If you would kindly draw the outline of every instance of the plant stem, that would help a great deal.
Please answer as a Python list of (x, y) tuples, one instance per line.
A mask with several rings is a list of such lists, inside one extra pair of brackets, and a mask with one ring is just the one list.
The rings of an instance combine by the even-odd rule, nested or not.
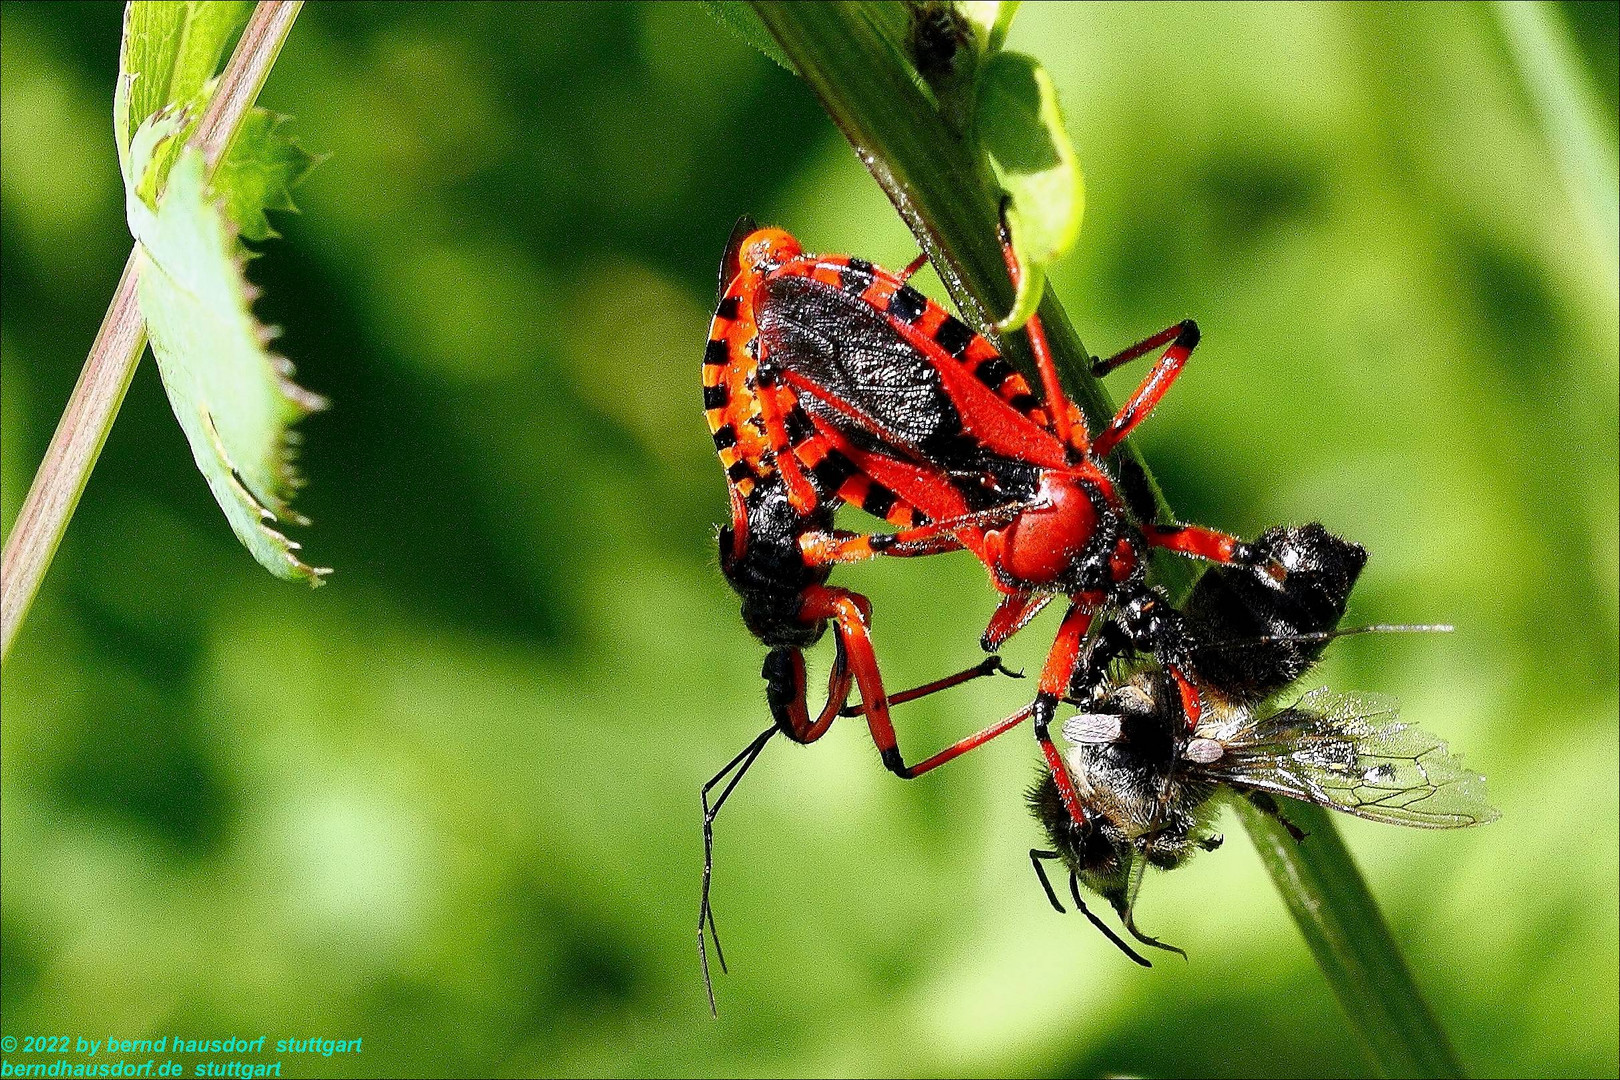
[[(892, 39), (859, 2), (801, 4), (779, 0), (756, 0), (754, 7), (917, 238), (961, 312), (982, 331), (1012, 309), (1014, 293), (997, 239), (1001, 194), (982, 148), (970, 144), (938, 111), (919, 86)], [(1112, 417), (1115, 408), (1100, 383), (1090, 375), (1090, 357), (1054, 293), (1047, 287), (1039, 312), (1067, 391), (1096, 429)], [(1162, 558), (1154, 562), (1159, 581), (1174, 594), (1189, 590), (1196, 574), (1186, 559)], [(1139, 452), (1127, 442), (1121, 453), (1120, 466), (1140, 469), (1161, 509), (1161, 519), (1170, 520), (1169, 507)], [(1036, 373), (1022, 334), (1001, 342), (1010, 360), (1030, 378)], [(878, 12), (881, 19), (894, 9), (885, 7)]]
[(1352, 1028), (1370, 1060), (1387, 1076), (1461, 1077), (1465, 1074), (1444, 1031), (1418, 989), (1365, 882), (1325, 808), (1291, 801), (1284, 810), (1289, 821), (1308, 835), (1304, 842), (1295, 841), (1275, 816), (1263, 813), (1243, 798), (1232, 802), (1345, 1013), (1354, 1021)]
[[(6, 656), (51, 563), (130, 384), (147, 342), (146, 328), (136, 299), (141, 252), (135, 245), (78, 380), (0, 556), (0, 661)], [(202, 151), (210, 174), (222, 158), (263, 85), (303, 0), (264, 0), (255, 7), (191, 142)]]
[(231, 58), (220, 76), (216, 90), (190, 143), (202, 152), (210, 176), (224, 156), (248, 112), (254, 105), (296, 17), (303, 6), (303, 0), (260, 0), (244, 29)]
[(136, 301), (139, 252), (132, 250), (94, 343), (7, 540), (0, 566), (0, 658), (4, 658), (49, 566), (133, 376), (139, 358), (147, 343), (146, 329)]
[[(981, 148), (949, 124), (921, 87), (895, 39), (861, 3), (795, 3), (755, 0), (755, 10), (916, 235), (962, 312), (983, 328), (1010, 308), (1013, 294), (996, 237), (1000, 196)], [(1273, 879), (1377, 1069), (1389, 1075), (1462, 1076), (1451, 1047), (1413, 981), (1374, 900), (1329, 817), (1319, 809), (1288, 802), (1288, 816), (1309, 822), (1310, 840), (1298, 845), (1263, 815), (1243, 817)], [(1090, 372), (1090, 358), (1049, 287), (1039, 312), (1068, 389), (1094, 426), (1112, 415), (1112, 403)], [(1153, 566), (1158, 580), (1180, 602), (1196, 574), (1187, 559), (1160, 555)], [(1134, 462), (1149, 480), (1165, 521), (1174, 518), (1135, 447), (1127, 447), (1121, 466)], [(1029, 375), (1031, 366), (1022, 337), (1003, 341), (1010, 357)]]
[(1533, 109), (1541, 125), (1575, 212), (1590, 242), (1599, 267), (1608, 273), (1611, 293), (1616, 292), (1620, 262), (1620, 199), (1614, 150), (1599, 121), (1603, 111), (1558, 12), (1539, 0), (1496, 0), (1495, 9), (1506, 40)]

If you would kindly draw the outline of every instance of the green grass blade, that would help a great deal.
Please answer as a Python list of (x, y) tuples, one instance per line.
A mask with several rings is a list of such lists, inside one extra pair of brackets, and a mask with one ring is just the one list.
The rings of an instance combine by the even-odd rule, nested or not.
[(1495, 6), (1510, 51), (1574, 208), (1599, 262), (1610, 276), (1611, 291), (1620, 283), (1620, 180), (1615, 143), (1605, 132), (1600, 118), (1604, 114), (1567, 31), (1552, 5), (1533, 0), (1499, 0)]

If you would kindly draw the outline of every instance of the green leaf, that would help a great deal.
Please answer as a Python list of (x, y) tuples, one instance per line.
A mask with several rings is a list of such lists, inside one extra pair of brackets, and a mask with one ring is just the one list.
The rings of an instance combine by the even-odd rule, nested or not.
[(957, 8), (974, 29), (982, 51), (986, 56), (1000, 50), (1019, 6), (1021, 0), (957, 0)]
[(792, 62), (778, 44), (752, 6), (743, 0), (703, 0), (702, 6), (713, 17), (744, 41), (790, 72), (796, 72)]
[[(225, 47), (243, 26), (253, 7), (245, 0), (136, 0), (126, 5), (119, 74), (115, 95), (115, 133), (121, 165), (128, 176), (131, 135), (149, 118), (172, 105), (200, 104), (206, 100), (204, 89), (215, 74)], [(173, 140), (153, 162), (157, 171), (151, 182), (155, 191), (159, 190), (182, 140)]]
[(320, 160), (279, 131), (287, 117), (254, 107), (245, 118), (237, 136), (214, 176), (213, 189), (224, 201), (224, 212), (243, 238), (257, 243), (279, 235), (271, 226), (265, 214), (267, 210), (296, 211), (290, 192)]
[[(291, 467), (289, 425), (325, 403), (292, 383), (289, 363), (265, 349), (271, 335), (254, 318), (237, 238), (221, 209), (205, 192), (205, 166), (200, 151), (185, 146), (176, 154), (160, 199), (151, 202), (152, 174), (189, 124), (184, 109), (162, 110), (138, 129), (131, 141), (125, 178), (128, 222), (142, 252), (138, 296), (158, 366), (173, 409), (189, 441), (198, 466), (239, 539), (262, 565), (279, 577), (317, 582), (326, 571), (309, 567), (295, 556), (298, 546), (270, 525), (283, 517), (303, 522), (287, 508), (287, 500), (300, 483)], [(267, 145), (275, 126), (272, 120), (242, 152), (246, 161), (275, 157)]]
[(1040, 303), (1046, 268), (1069, 250), (1077, 238), (1084, 208), (1083, 179), (1076, 155), (1067, 134), (1050, 77), (1036, 60), (1021, 53), (999, 52), (986, 61), (981, 77), (975, 109), (977, 126), (1001, 187), (1010, 199), (1007, 214), (1014, 250), (1023, 273), (1012, 313), (996, 326), (1001, 331), (1019, 328)]

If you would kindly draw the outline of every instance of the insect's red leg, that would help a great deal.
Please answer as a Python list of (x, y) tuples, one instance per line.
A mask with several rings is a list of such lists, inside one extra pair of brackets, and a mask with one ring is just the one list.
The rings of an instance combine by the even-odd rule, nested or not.
[(798, 541), (807, 564), (812, 566), (858, 562), (880, 555), (911, 557), (960, 550), (964, 545), (957, 535), (964, 530), (985, 528), (1013, 520), (1032, 504), (1026, 503), (1008, 503), (1003, 505), (940, 520), (890, 533), (842, 534), (814, 531), (803, 534)]
[(1043, 610), (1055, 594), (1010, 593), (1003, 596), (981, 638), (981, 646), (984, 650), (994, 652)]
[[(913, 701), (978, 678), (998, 673), (1002, 673), (1014, 678), (1023, 678), (1022, 672), (1012, 672), (1003, 666), (999, 656), (992, 655), (974, 666), (937, 680), (888, 696), (888, 702), (891, 707)], [(864, 704), (847, 706), (839, 712), (839, 717), (854, 717), (866, 715), (868, 710)]]
[(889, 533), (806, 533), (799, 538), (799, 549), (811, 567), (825, 567), (828, 563), (862, 562), (878, 555), (893, 555), (902, 559), (916, 555), (935, 555), (950, 551), (960, 551), (964, 545), (959, 537), (964, 529), (981, 529), (1008, 523), (1031, 506), (1025, 502), (1009, 502), (1000, 506), (972, 512)]
[(1093, 452), (1098, 458), (1105, 457), (1150, 414), (1183, 370), (1189, 356), (1200, 340), (1200, 334), (1196, 323), (1189, 319), (1173, 328), (1176, 332), (1168, 348), (1130, 398), (1093, 442)]
[(896, 532), (847, 535), (824, 532), (807, 532), (800, 537), (799, 544), (806, 563), (811, 566), (859, 562), (884, 554), (899, 557), (921, 556), (960, 550), (963, 546), (950, 529), (930, 524)]
[(1054, 719), (1058, 702), (1066, 693), (1079, 659), (1081, 643), (1089, 629), (1093, 617), (1090, 609), (1077, 603), (1071, 603), (1041, 673), (1039, 690), (1031, 709), (1035, 722), (1035, 735), (1064, 805), (1075, 823), (1084, 826), (1086, 819), (1072, 781), (1049, 732), (1049, 726)]
[[(702, 788), (704, 857), (698, 936), (700, 959), (711, 1012), (716, 1009), (704, 931), (712, 936), (722, 972), (726, 967), (710, 899), (713, 864), (713, 824), (720, 810), (771, 737), (782, 731), (799, 743), (815, 742), (839, 715), (863, 715), (865, 707), (842, 708), (849, 697), (851, 678), (845, 652), (845, 637), (840, 629), (833, 669), (829, 677), (827, 702), (816, 721), (808, 719), (802, 653), (796, 649), (777, 649), (767, 661), (768, 695), (772, 699), (773, 723), (738, 754)], [(994, 655), (969, 669), (895, 695), (888, 703), (897, 704), (923, 697), (979, 677), (1007, 671)], [(724, 782), (724, 789), (711, 804), (709, 793)], [(787, 700), (778, 708), (777, 693), (785, 694)]]
[(1166, 664), (1166, 669), (1176, 682), (1189, 732), (1196, 730), (1201, 722), (1202, 714), (1201, 699), (1196, 688), (1186, 674), (1178, 667)]
[(766, 371), (762, 364), (757, 377), (759, 385), (757, 399), (760, 416), (776, 465), (784, 479), (789, 500), (794, 509), (801, 514), (809, 514), (820, 500), (801, 463), (791, 449), (791, 441), (778, 397), (779, 393), (791, 395), (791, 391), (777, 387), (774, 381), (767, 380)]
[(843, 638), (836, 638), (836, 655), (829, 675), (826, 701), (818, 717), (811, 719), (808, 709), (808, 692), (804, 659), (801, 650), (794, 648), (777, 648), (768, 654), (763, 674), (767, 683), (767, 700), (776, 726), (795, 742), (802, 744), (812, 743), (821, 737), (847, 703), (851, 687), (851, 679)]
[[(1232, 535), (1198, 525), (1145, 525), (1140, 527), (1147, 544), (1181, 554), (1218, 563), (1242, 566), (1255, 566), (1264, 561), (1253, 546)], [(1267, 565), (1266, 572), (1279, 581), (1286, 577), (1286, 569), (1274, 561)]]
[(915, 765), (907, 766), (900, 762), (899, 752), (897, 748), (893, 756), (898, 765), (890, 765), (891, 770), (905, 779), (915, 778), (976, 748), (1022, 723), (1032, 713), (1032, 706), (1026, 706), (1008, 717), (958, 742)]
[(887, 768), (902, 778), (911, 779), (978, 746), (1020, 723), (1030, 712), (1026, 709), (959, 742), (916, 766), (907, 766), (903, 761), (889, 714), (890, 701), (885, 693), (870, 639), (870, 604), (863, 596), (836, 587), (813, 586), (805, 592), (804, 617), (834, 619), (839, 642), (847, 653), (850, 668), (860, 689), (871, 735)]
[[(1041, 380), (1046, 410), (1053, 425), (1053, 431), (1065, 444), (1083, 456), (1088, 452), (1088, 438), (1083, 423), (1078, 422), (1078, 411), (1064, 391), (1039, 317), (1036, 313), (1026, 322), (1025, 329)], [(1015, 290), (1021, 285), (1022, 273), (1011, 245), (1010, 235), (1003, 220), (1001, 232), (1003, 255)]]
[(897, 276), (900, 282), (905, 283), (924, 266), (928, 264), (928, 257), (926, 253), (919, 253)]
[(1174, 340), (1192, 320), (1187, 320), (1165, 329), (1105, 359), (1093, 358), (1092, 373), (1096, 378), (1102, 378), (1124, 364), (1147, 354)]
[(728, 491), (730, 507), (732, 515), (732, 535), (731, 539), (732, 557), (740, 559), (747, 550), (749, 535), (749, 524), (745, 498), (734, 483), (728, 482)]

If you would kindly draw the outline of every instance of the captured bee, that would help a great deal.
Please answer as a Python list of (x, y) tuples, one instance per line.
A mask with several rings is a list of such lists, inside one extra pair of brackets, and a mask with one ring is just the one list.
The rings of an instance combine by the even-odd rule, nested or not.
[[(1088, 819), (1085, 827), (1073, 827), (1051, 782), (1035, 786), (1030, 804), (1048, 831), (1053, 849), (1030, 852), (1049, 899), (1060, 908), (1040, 861), (1059, 858), (1069, 867), (1074, 898), (1081, 911), (1138, 964), (1150, 965), (1086, 908), (1078, 890), (1081, 884), (1109, 901), (1132, 937), (1146, 945), (1182, 952), (1138, 931), (1132, 910), (1146, 868), (1173, 869), (1198, 850), (1213, 850), (1222, 840), (1211, 828), (1224, 791), (1249, 798), (1264, 811), (1282, 817), (1272, 795), (1283, 795), (1376, 821), (1428, 828), (1455, 828), (1484, 823), (1499, 815), (1485, 800), (1482, 777), (1463, 767), (1437, 738), (1397, 720), (1394, 705), (1315, 689), (1284, 708), (1206, 705), (1202, 724), (1187, 733), (1177, 688), (1164, 673), (1151, 668), (1113, 687), (1095, 711), (1079, 714), (1064, 723), (1064, 762), (1081, 796)], [(1296, 840), (1304, 837), (1283, 818)]]
[[(1316, 662), (1330, 638), (1352, 632), (1335, 630), (1365, 559), (1365, 550), (1315, 525), (1266, 531), (1255, 546), (1290, 569), (1285, 583), (1240, 567), (1216, 567), (1201, 579), (1184, 608), (1198, 635), (1192, 663), (1203, 708), (1197, 727), (1190, 730), (1177, 683), (1157, 665), (1113, 677), (1063, 725), (1063, 761), (1083, 804), (1086, 823), (1074, 824), (1048, 774), (1029, 792), (1030, 806), (1049, 834), (1052, 850), (1032, 849), (1031, 860), (1052, 905), (1063, 911), (1042, 862), (1060, 859), (1070, 871), (1070, 891), (1081, 912), (1136, 963), (1151, 966), (1083, 903), (1081, 885), (1109, 901), (1129, 935), (1145, 945), (1186, 954), (1137, 930), (1132, 916), (1136, 896), (1147, 868), (1173, 869), (1199, 850), (1213, 850), (1222, 840), (1212, 829), (1223, 797), (1242, 796), (1282, 820), (1297, 841), (1304, 836), (1283, 818), (1273, 796), (1282, 795), (1378, 821), (1428, 828), (1454, 828), (1491, 821), (1498, 815), (1484, 800), (1483, 778), (1461, 766), (1440, 740), (1397, 720), (1394, 705), (1315, 689), (1283, 706), (1271, 701)], [(1095, 648), (1107, 663), (1132, 659), (1127, 645), (1102, 639)]]

